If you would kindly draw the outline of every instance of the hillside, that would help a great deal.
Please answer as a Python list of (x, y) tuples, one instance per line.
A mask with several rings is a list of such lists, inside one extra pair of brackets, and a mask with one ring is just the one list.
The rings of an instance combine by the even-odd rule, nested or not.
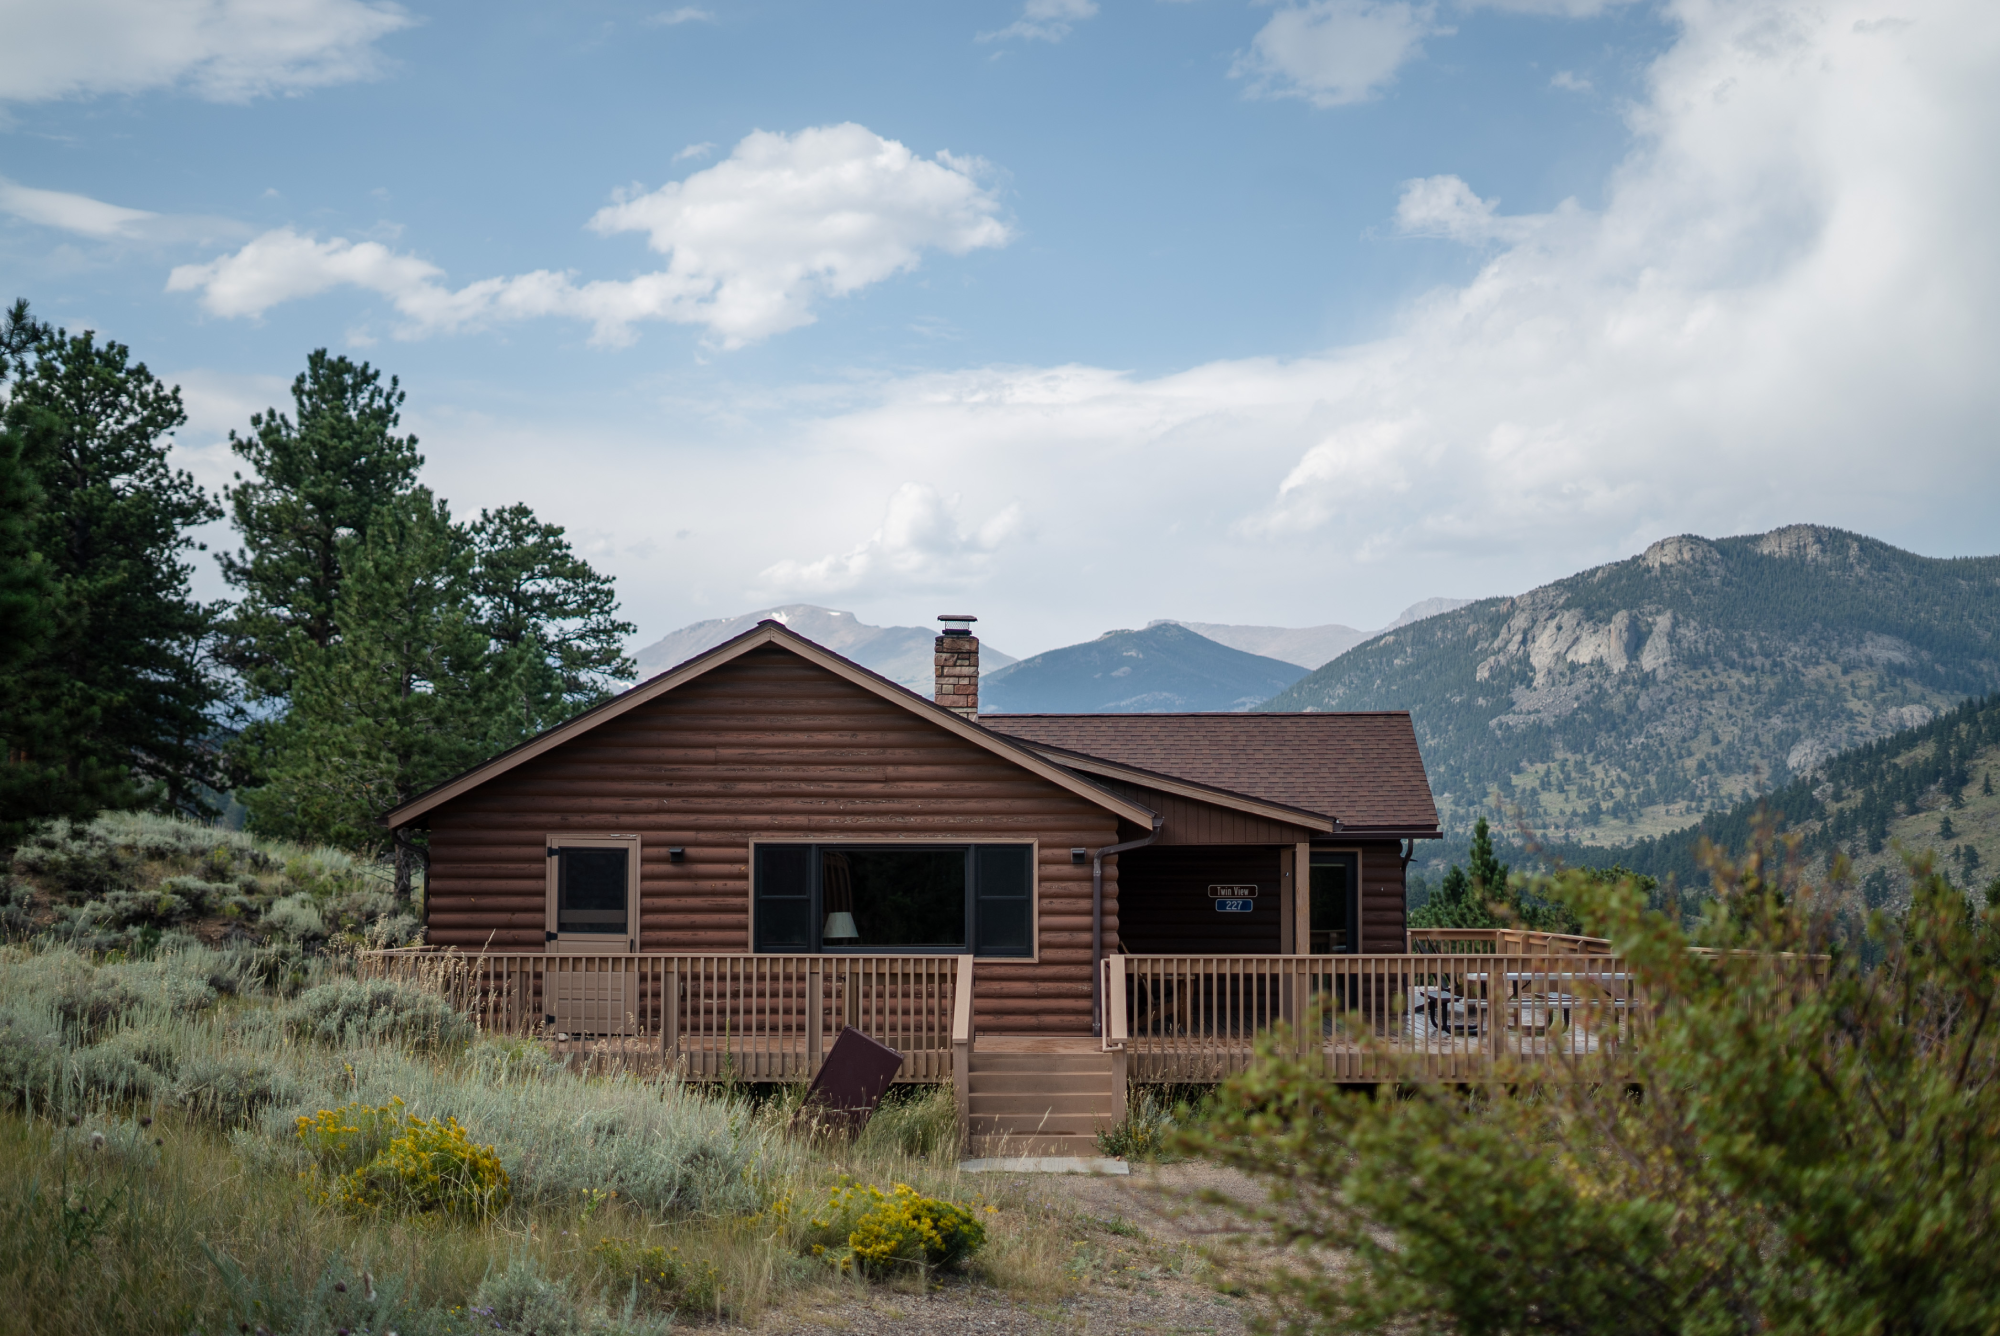
[(1410, 708), (1446, 823), (1461, 830), (1482, 811), (1520, 819), (1554, 837), (1605, 845), (1666, 833), (1752, 793), (1780, 787), (1844, 749), (1929, 720), (1964, 699), (2000, 688), (2000, 557), (1932, 559), (1856, 534), (1809, 525), (1714, 541), (1690, 535), (1661, 540), (1636, 557), (1578, 574), (1517, 597), (1488, 599), (1423, 620), (1358, 646), (1257, 708), (1276, 710)]
[[(1802, 836), (1801, 851), (1823, 867), (1837, 849), (1851, 857), (1855, 878), (1870, 904), (1892, 903), (1907, 890), (1903, 853), (1933, 855), (1937, 867), (1962, 887), (1982, 886), (2000, 874), (2000, 792), (1996, 792), (1996, 772), (2000, 772), (2000, 694), (1965, 703), (1932, 721), (1841, 753), (1776, 791), (1708, 815), (1692, 827), (1616, 850), (1615, 862), (1685, 886), (1706, 884), (1698, 853), (1704, 839), (1733, 854), (1749, 847), (1757, 821), (1772, 818), (1780, 831)], [(1545, 851), (1553, 857), (1586, 864), (1611, 862), (1602, 849), (1555, 846)]]
[(1228, 647), (1289, 662), (1310, 669), (1318, 668), (1373, 636), (1421, 619), (1464, 606), (1472, 600), (1433, 597), (1405, 609), (1392, 623), (1376, 631), (1364, 631), (1337, 623), (1300, 628), (1207, 623), (1161, 619), (1148, 623), (1148, 627), (1175, 623)]
[[(934, 628), (902, 626), (876, 627), (860, 622), (853, 613), (806, 604), (795, 604), (690, 624), (639, 650), (635, 658), (642, 677), (657, 674), (753, 628), (760, 620), (775, 619), (804, 636), (914, 690), (930, 696), (934, 682)], [(982, 675), (1017, 661), (1011, 656), (981, 642)]]
[(981, 713), (1083, 712), (1134, 713), (1244, 710), (1295, 682), (1306, 671), (1298, 665), (1229, 648), (1174, 623), (1161, 623), (1144, 629), (1111, 631), (1095, 640), (1038, 655), (981, 677)]

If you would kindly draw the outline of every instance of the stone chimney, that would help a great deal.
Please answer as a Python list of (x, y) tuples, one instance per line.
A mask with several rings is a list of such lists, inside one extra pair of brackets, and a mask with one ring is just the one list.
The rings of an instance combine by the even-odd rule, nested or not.
[(976, 718), (978, 711), (979, 672), (979, 643), (969, 627), (977, 618), (970, 615), (940, 615), (937, 620), (944, 624), (944, 631), (936, 637), (934, 657), (935, 681), (934, 701), (968, 719)]

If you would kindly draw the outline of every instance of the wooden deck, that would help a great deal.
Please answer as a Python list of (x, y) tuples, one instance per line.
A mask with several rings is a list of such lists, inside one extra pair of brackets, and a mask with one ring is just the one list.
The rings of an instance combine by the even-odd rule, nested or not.
[(484, 953), (426, 950), (366, 953), (364, 971), (414, 980), (441, 990), (487, 1031), (533, 1035), (593, 1067), (676, 1072), (686, 1079), (764, 1082), (809, 1080), (840, 1031), (851, 1026), (904, 1054), (901, 1082), (965, 1084), (969, 1055), (1115, 1053), (1120, 1084), (1214, 1082), (1248, 1066), (1258, 1037), (1281, 1021), (1291, 1028), (1299, 1052), (1336, 1080), (1479, 1081), (1526, 1063), (1549, 1066), (1617, 1052), (1639, 1035), (1649, 1011), (1628, 967), (1601, 940), (1507, 931), (1412, 932), (1409, 952), (1393, 955), (1261, 956), (1109, 956), (1104, 960), (1105, 1036), (972, 1034), (970, 957)]

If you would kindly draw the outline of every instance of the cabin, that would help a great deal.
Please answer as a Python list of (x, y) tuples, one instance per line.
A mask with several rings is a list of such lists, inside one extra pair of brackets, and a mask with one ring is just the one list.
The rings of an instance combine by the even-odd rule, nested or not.
[[(1330, 989), (1352, 1004), (1391, 1007), (1389, 982), (1366, 973), (1367, 962), (1410, 957), (1403, 888), (1414, 842), (1439, 837), (1438, 821), (1408, 713), (980, 715), (974, 619), (954, 615), (936, 640), (936, 690), (928, 700), (769, 620), (395, 809), (390, 828), (427, 831), (426, 952), (455, 960), (454, 986), (489, 1026), (538, 1031), (564, 1043), (637, 1045), (688, 1076), (787, 1081), (811, 1074), (843, 1027), (855, 1026), (905, 1055), (901, 1080), (953, 1080), (973, 1138), (1073, 1151), (1122, 1108), (1127, 1079), (1200, 1079), (1175, 1052), (1199, 1038), (1209, 1061), (1240, 1065), (1256, 1032)], [(1056, 1088), (1030, 1128), (1015, 1111), (1039, 1082)], [(1165, 1046), (1136, 1068), (1126, 1057), (1147, 1034)]]

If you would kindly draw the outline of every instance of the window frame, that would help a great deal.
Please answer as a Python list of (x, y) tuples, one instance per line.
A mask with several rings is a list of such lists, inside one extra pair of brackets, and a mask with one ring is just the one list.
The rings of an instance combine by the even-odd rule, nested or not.
[[(545, 885), (545, 952), (552, 954), (636, 954), (640, 950), (641, 936), (640, 912), (642, 905), (640, 891), (641, 837), (635, 834), (547, 835), (545, 839), (546, 880)], [(563, 933), (559, 932), (558, 901), (559, 851), (568, 848), (621, 848), (627, 850), (627, 906), (626, 929), (624, 933)]]
[[(870, 836), (797, 837), (778, 835), (751, 838), (746, 866), (746, 941), (749, 954), (853, 956), (973, 955), (974, 959), (1016, 963), (1038, 963), (1040, 953), (1040, 839), (1033, 837), (952, 836), (948, 834), (922, 837)], [(965, 946), (885, 947), (826, 945), (821, 936), (824, 927), (823, 862), (816, 851), (824, 849), (870, 849), (946, 849), (963, 851), (966, 863), (966, 923), (970, 940)], [(1028, 851), (1028, 951), (995, 956), (979, 951), (977, 860), (975, 851), (978, 846), (1024, 846)], [(766, 951), (758, 947), (758, 851), (762, 846), (810, 846), (815, 852), (810, 859), (809, 942), (805, 949)]]

